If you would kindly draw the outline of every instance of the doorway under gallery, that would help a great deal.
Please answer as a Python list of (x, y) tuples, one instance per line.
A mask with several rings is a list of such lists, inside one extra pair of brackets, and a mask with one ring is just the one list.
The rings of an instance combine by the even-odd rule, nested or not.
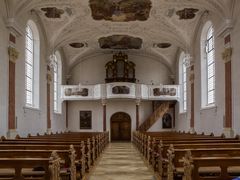
[(131, 141), (131, 117), (126, 113), (122, 112), (118, 112), (112, 115), (110, 120), (111, 126), (111, 141)]

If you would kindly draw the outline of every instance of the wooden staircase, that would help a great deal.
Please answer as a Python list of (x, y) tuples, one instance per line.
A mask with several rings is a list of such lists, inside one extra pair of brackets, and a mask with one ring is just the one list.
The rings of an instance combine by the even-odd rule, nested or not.
[(154, 111), (152, 115), (145, 120), (139, 127), (138, 130), (141, 131), (146, 131), (151, 128), (153, 124), (161, 118), (162, 118), (165, 113), (169, 110), (170, 104), (169, 102), (165, 102), (163, 103)]

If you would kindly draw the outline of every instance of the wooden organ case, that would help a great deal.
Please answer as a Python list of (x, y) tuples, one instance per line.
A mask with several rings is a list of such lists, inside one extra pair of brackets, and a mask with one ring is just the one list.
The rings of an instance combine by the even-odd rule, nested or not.
[(128, 55), (125, 54), (121, 52), (118, 53), (113, 55), (113, 60), (109, 62), (105, 65), (106, 71), (106, 77), (105, 81), (106, 83), (117, 82), (129, 82), (134, 83), (136, 82), (135, 73), (135, 65), (133, 62), (129, 61), (128, 60)]

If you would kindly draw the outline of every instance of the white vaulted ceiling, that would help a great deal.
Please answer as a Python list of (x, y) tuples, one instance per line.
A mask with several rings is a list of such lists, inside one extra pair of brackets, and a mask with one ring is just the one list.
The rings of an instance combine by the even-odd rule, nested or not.
[[(91, 10), (89, 4), (89, 0), (13, 0), (9, 1), (5, 1), (9, 6), (16, 7), (10, 13), (14, 16), (18, 17), (25, 13), (30, 11), (36, 13), (40, 18), (44, 27), (50, 48), (62, 48), (65, 54), (67, 60), (67, 64), (70, 68), (85, 56), (88, 56), (94, 53), (105, 53), (112, 52), (109, 50), (104, 50), (99, 47), (98, 40), (99, 38), (117, 34), (128, 35), (141, 38), (143, 41), (142, 49), (138, 50), (127, 50), (131, 53), (135, 53), (147, 55), (163, 60), (168, 67), (173, 69), (176, 59), (176, 55), (179, 49), (184, 49), (192, 43), (199, 20), (204, 13), (209, 12), (217, 14), (222, 19), (227, 18), (230, 14), (227, 9), (229, 9), (233, 0), (151, 0), (152, 6), (150, 13), (150, 17), (145, 21), (114, 22), (103, 20), (98, 21), (93, 19)], [(200, 10), (196, 14), (195, 18), (187, 20), (180, 20), (176, 14), (177, 10), (181, 10), (185, 8), (192, 8)], [(55, 7), (64, 11), (60, 18), (47, 18), (41, 8), (45, 8), (48, 7)], [(170, 43), (171, 47), (164, 49), (156, 47), (156, 43)], [(79, 42), (85, 45), (81, 48), (72, 48), (69, 43)]]

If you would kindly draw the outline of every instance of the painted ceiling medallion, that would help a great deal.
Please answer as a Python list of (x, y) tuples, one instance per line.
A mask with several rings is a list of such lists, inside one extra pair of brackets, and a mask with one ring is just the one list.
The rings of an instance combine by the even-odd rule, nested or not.
[(89, 4), (92, 12), (92, 15), (93, 19), (98, 20), (104, 20), (118, 22), (122, 22), (135, 21), (137, 20), (142, 21), (146, 21), (149, 17), (150, 12), (152, 5), (151, 0), (89, 0)]
[(199, 10), (198, 9), (190, 8), (185, 8), (182, 10), (180, 10), (175, 13), (179, 16), (180, 21), (182, 19), (193, 19), (196, 15), (196, 14)]
[(142, 41), (143, 42), (141, 38), (133, 37), (126, 35), (111, 35), (113, 36), (103, 37), (98, 40), (100, 48), (105, 49), (141, 49), (142, 45)]
[(61, 18), (61, 15), (64, 14), (64, 10), (56, 8), (57, 7), (47, 7), (45, 8), (41, 8), (41, 10), (45, 12), (45, 16), (48, 18), (55, 18), (53, 19), (57, 18)]
[(70, 43), (69, 45), (74, 48), (80, 48), (84, 47), (84, 43), (80, 43), (74, 42), (76, 43)]
[(162, 48), (163, 49), (171, 47), (171, 44), (169, 43), (156, 43), (158, 44), (154, 44), (154, 47)]

